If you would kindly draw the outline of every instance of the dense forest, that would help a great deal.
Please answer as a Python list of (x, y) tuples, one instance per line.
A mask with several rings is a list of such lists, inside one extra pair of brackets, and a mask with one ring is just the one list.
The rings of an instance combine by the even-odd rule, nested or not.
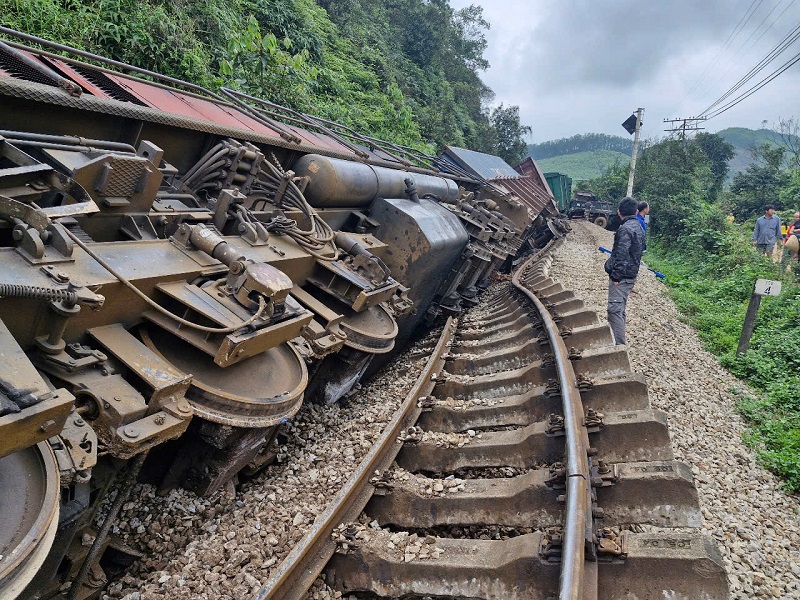
[[(800, 208), (800, 144), (777, 145), (768, 142), (752, 148), (752, 163), (725, 185), (735, 147), (717, 134), (701, 133), (688, 140), (670, 139), (647, 144), (637, 164), (634, 195), (651, 203), (650, 240), (645, 259), (650, 266), (667, 275), (667, 284), (677, 305), (722, 364), (754, 388), (756, 396), (740, 389), (740, 410), (751, 424), (747, 440), (757, 451), (764, 464), (784, 478), (788, 489), (800, 492), (800, 355), (790, 334), (796, 327), (800, 313), (800, 263), (786, 251), (773, 257), (761, 256), (750, 243), (755, 219), (767, 204), (775, 204), (783, 221), (792, 221), (793, 213)], [(756, 278), (784, 281), (781, 296), (763, 300), (749, 351), (741, 356), (735, 354), (745, 314)], [(618, 199), (625, 195), (629, 164), (621, 162), (585, 185), (600, 195)], [(797, 131), (796, 122), (790, 121), (786, 129)]]
[(484, 56), (488, 25), (479, 6), (454, 10), (447, 0), (183, 0), (179, 3), (165, 0), (0, 0), (0, 20), (6, 26), (214, 89), (234, 87), (288, 107), (343, 123), (358, 131), (434, 153), (445, 143), (499, 155), (514, 164), (524, 156), (526, 146), (521, 137), (530, 130), (520, 123), (518, 106), (489, 106), (495, 96), (479, 76), (489, 66)]
[(538, 144), (529, 145), (527, 149), (530, 156), (536, 160), (584, 152), (590, 152), (600, 150), (608, 150), (622, 153), (630, 156), (632, 149), (632, 140), (624, 137), (597, 133), (578, 134), (567, 138), (548, 141)]

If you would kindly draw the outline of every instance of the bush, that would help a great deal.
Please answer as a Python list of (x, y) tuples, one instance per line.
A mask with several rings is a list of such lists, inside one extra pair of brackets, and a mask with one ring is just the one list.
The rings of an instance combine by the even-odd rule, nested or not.
[[(795, 273), (784, 273), (781, 267), (755, 251), (750, 244), (750, 230), (744, 226), (729, 226), (722, 229), (711, 252), (701, 244), (702, 233), (693, 238), (698, 243), (668, 246), (659, 241), (648, 246), (648, 262), (651, 267), (667, 275), (667, 283), (678, 308), (697, 330), (708, 350), (717, 356), (721, 364), (761, 393), (760, 397), (743, 399), (738, 407), (750, 424), (745, 440), (755, 450), (764, 465), (784, 479), (788, 490), (800, 492), (800, 354), (793, 336), (800, 318), (800, 291)], [(747, 307), (756, 278), (783, 279), (784, 289), (779, 297), (763, 298), (749, 352), (737, 357), (736, 350)]]

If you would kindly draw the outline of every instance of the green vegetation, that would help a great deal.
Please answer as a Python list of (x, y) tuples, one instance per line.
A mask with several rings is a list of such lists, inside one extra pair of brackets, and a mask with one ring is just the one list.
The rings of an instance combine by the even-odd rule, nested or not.
[(529, 130), (519, 123), (518, 107), (487, 108), (494, 94), (479, 78), (488, 65), (482, 54), (486, 48), (485, 31), (489, 28), (478, 5), (455, 11), (446, 0), (351, 0), (344, 2), (301, 0), (104, 0), (88, 3), (71, 0), (0, 0), (0, 18), (6, 26), (214, 89), (227, 85), (292, 108), (340, 122), (358, 131), (432, 152), (445, 143), (497, 154), (514, 164), (524, 157), (523, 135)]
[(780, 134), (770, 129), (763, 129), (754, 130), (746, 128), (736, 127), (719, 130), (716, 134), (721, 137), (737, 149), (748, 150), (754, 147), (763, 145), (765, 143), (773, 145), (783, 145), (782, 139)]
[(800, 291), (793, 276), (784, 279), (784, 291), (778, 298), (763, 298), (750, 349), (741, 357), (736, 357), (736, 348), (754, 281), (758, 278), (782, 279), (781, 267), (757, 253), (750, 246), (750, 227), (736, 226), (728, 229), (715, 240), (719, 245), (719, 254), (708, 253), (699, 243), (695, 248), (670, 249), (662, 243), (648, 246), (648, 265), (666, 275), (671, 294), (680, 310), (698, 331), (708, 350), (717, 356), (721, 364), (761, 393), (760, 398), (744, 397), (738, 407), (751, 425), (746, 440), (756, 451), (765, 466), (785, 479), (787, 488), (800, 493), (800, 357), (793, 334), (800, 316)]
[[(800, 356), (792, 335), (800, 315), (800, 269), (795, 261), (789, 270), (756, 252), (750, 242), (754, 220), (761, 210), (760, 202), (787, 198), (799, 179), (796, 167), (785, 168), (784, 148), (768, 144), (756, 151), (757, 160), (745, 174), (738, 175), (727, 192), (722, 187), (734, 148), (717, 134), (700, 134), (689, 141), (667, 140), (646, 149), (637, 165), (635, 195), (651, 203), (651, 230), (654, 239), (648, 246), (648, 265), (667, 275), (667, 285), (681, 312), (698, 331), (708, 350), (716, 355), (721, 364), (758, 391), (758, 397), (743, 397), (738, 407), (749, 423), (746, 440), (757, 452), (764, 465), (783, 478), (787, 489), (800, 493)], [(739, 358), (735, 353), (749, 299), (756, 278), (782, 279), (784, 292), (777, 298), (764, 298), (749, 351)], [(623, 172), (617, 167), (586, 185), (596, 193), (619, 193)], [(782, 218), (790, 218), (796, 206), (787, 200)], [(738, 222), (729, 224), (724, 216), (733, 210)]]
[(544, 172), (556, 171), (568, 175), (576, 181), (591, 180), (599, 177), (605, 173), (613, 166), (618, 163), (623, 164), (626, 172), (625, 178), (627, 182), (627, 171), (631, 156), (610, 150), (596, 150), (564, 155), (551, 158), (537, 159), (537, 163)]
[[(781, 146), (786, 147), (788, 142), (792, 145), (794, 136), (787, 130), (783, 132), (763, 128), (756, 130), (744, 128), (727, 128), (716, 133), (735, 148), (735, 153), (729, 162), (730, 173), (731, 177), (746, 170), (750, 165), (757, 161), (753, 155), (753, 150), (762, 147), (766, 144), (773, 146)], [(778, 124), (779, 131), (782, 126)]]
[(621, 153), (629, 157), (632, 150), (632, 139), (604, 134), (592, 133), (587, 133), (545, 142), (528, 146), (528, 154), (536, 160), (551, 158), (565, 155), (602, 150), (608, 150)]

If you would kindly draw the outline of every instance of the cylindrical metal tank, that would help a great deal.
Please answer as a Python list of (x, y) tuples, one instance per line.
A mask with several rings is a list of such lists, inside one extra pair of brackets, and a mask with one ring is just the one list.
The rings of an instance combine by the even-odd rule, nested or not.
[(299, 176), (307, 176), (310, 180), (304, 194), (312, 206), (321, 207), (355, 207), (369, 205), (375, 198), (405, 198), (405, 178), (409, 177), (413, 178), (420, 198), (430, 193), (444, 201), (455, 201), (458, 197), (458, 185), (455, 181), (442, 177), (415, 173), (333, 158), (315, 154), (309, 154), (302, 157), (293, 165), (292, 170)]

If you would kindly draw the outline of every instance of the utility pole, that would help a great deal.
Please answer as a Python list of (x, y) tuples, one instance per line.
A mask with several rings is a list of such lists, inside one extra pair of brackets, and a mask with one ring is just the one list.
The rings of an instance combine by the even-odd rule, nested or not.
[(629, 176), (626, 196), (631, 198), (633, 191), (633, 187), (635, 167), (637, 157), (639, 136), (644, 110), (643, 108), (638, 108), (636, 112), (636, 122), (631, 160), (630, 165)]
[[(668, 128), (664, 131), (675, 134), (676, 132), (682, 141), (685, 141), (688, 132), (701, 130), (706, 128), (699, 126), (699, 123), (705, 121), (707, 117), (690, 117), (688, 118), (684, 118), (664, 119), (663, 122), (669, 124)], [(681, 125), (675, 125), (679, 123)]]

